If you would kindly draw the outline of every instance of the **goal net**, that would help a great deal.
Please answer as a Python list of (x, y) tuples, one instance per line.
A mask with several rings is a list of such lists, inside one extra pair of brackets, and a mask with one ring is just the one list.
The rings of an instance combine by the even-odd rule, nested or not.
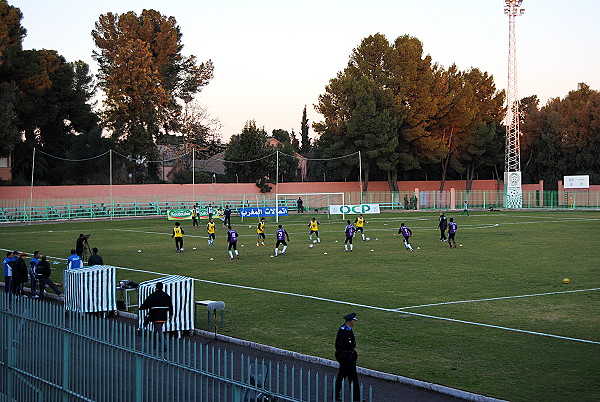
[[(277, 207), (287, 207), (289, 212), (306, 213), (325, 213), (329, 214), (329, 205), (345, 205), (345, 195), (341, 191), (340, 193), (280, 193), (275, 195), (276, 203)], [(342, 215), (342, 219), (344, 219), (344, 215)]]

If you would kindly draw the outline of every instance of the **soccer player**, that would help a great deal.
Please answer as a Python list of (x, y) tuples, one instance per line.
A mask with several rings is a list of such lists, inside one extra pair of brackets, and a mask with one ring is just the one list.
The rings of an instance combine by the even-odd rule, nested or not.
[(198, 204), (194, 204), (194, 205), (191, 212), (192, 212), (193, 227), (198, 226), (199, 226), (198, 219), (199, 213), (199, 209)]
[(231, 212), (231, 210), (228, 204), (226, 206), (224, 210), (224, 215), (223, 226), (226, 226), (231, 225), (231, 221), (230, 219), (232, 210)]
[(345, 235), (346, 235), (344, 243), (345, 249), (344, 251), (347, 252), (348, 250), (348, 243), (350, 246), (350, 252), (354, 251), (353, 250), (353, 246), (352, 242), (354, 234), (355, 229), (350, 220), (347, 220), (347, 225), (345, 229)]
[[(285, 254), (287, 249), (287, 242), (289, 242), (290, 241), (289, 236), (286, 230), (282, 228), (282, 225), (279, 225), (276, 234), (277, 239), (275, 248), (274, 252), (274, 256), (277, 257), (278, 255), (279, 249), (279, 245), (283, 243), (283, 248), (281, 252), (281, 254)], [(287, 241), (286, 243), (286, 239), (287, 237)]]
[(210, 219), (207, 225), (208, 239), (208, 245), (209, 247), (213, 245), (215, 238), (215, 226), (214, 219)]
[(447, 219), (442, 211), (440, 214), (439, 220), (438, 227), (440, 230), (440, 241), (447, 241), (447, 236), (446, 238), (445, 232), (447, 229), (448, 224), (447, 223)]
[(461, 216), (465, 214), (468, 216), (470, 216), (468, 208), (468, 203), (466, 199), (464, 202), (463, 208), (463, 212), (460, 214)]
[(256, 229), (257, 233), (257, 241), (256, 246), (258, 247), (260, 242), (260, 245), (265, 246), (266, 235), (265, 234), (265, 218), (261, 217)]
[(402, 222), (401, 225), (399, 229), (398, 234), (402, 234), (406, 248), (407, 249), (411, 251), (413, 251), (413, 249), (411, 245), (410, 244), (409, 239), (412, 235), (412, 233), (411, 229), (405, 226)]
[(317, 219), (313, 217), (311, 221), (309, 222), (308, 227), (310, 228), (309, 235), (309, 242), (312, 241), (313, 233), (316, 235), (317, 241), (319, 243), (320, 243), (319, 230), (319, 226), (320, 222), (315, 220)]
[(355, 233), (359, 231), (360, 231), (362, 236), (362, 240), (365, 241), (365, 237), (364, 230), (365, 219), (363, 217), (361, 213), (359, 216), (360, 217), (357, 217), (354, 223), (355, 223)]
[[(449, 221), (448, 237), (448, 241), (450, 248), (456, 248), (455, 233), (456, 235), (457, 229), (457, 225), (454, 221), (453, 218), (450, 218)], [(454, 242), (454, 247), (452, 246), (452, 242)]]
[(173, 229), (172, 238), (174, 238), (177, 251), (178, 252), (182, 252), (184, 251), (183, 244), (183, 236), (184, 232), (180, 225), (180, 222), (176, 222), (174, 227)]
[(237, 249), (237, 245), (238, 233), (234, 230), (232, 229), (230, 225), (228, 225), (228, 252), (230, 256), (230, 259), (234, 259), (234, 252), (238, 259), (240, 258), (239, 253)]

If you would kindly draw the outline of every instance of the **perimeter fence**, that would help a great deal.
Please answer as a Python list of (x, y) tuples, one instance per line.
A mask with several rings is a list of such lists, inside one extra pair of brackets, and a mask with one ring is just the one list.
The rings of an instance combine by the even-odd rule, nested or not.
[[(167, 210), (178, 209), (191, 209), (195, 203), (204, 208), (209, 204), (219, 209), (229, 205), (235, 214), (243, 207), (275, 207), (275, 193), (267, 194), (245, 194), (225, 195), (219, 194), (181, 195), (98, 197), (44, 198), (18, 199), (0, 199), (0, 222), (15, 222), (101, 218), (148, 216), (166, 216)], [(445, 210), (462, 209), (465, 199), (471, 209), (503, 209), (505, 196), (504, 191), (451, 191), (387, 192), (345, 192), (344, 202), (349, 205), (364, 203), (379, 203), (382, 210), (394, 211), (407, 210)], [(596, 210), (600, 209), (600, 192), (586, 191), (536, 191), (523, 191), (522, 209), (549, 209)], [(303, 198), (305, 211), (325, 213), (330, 202), (342, 202), (323, 194), (299, 193)], [(297, 211), (296, 197), (280, 197), (278, 207), (286, 207), (291, 211)]]
[[(335, 377), (262, 360), (258, 360), (184, 338), (157, 338), (153, 332), (141, 331), (141, 336), (135, 327), (92, 315), (67, 314), (62, 306), (23, 297), (6, 297), (2, 294), (0, 301), (0, 400), (17, 401), (206, 401), (333, 401)], [(364, 389), (361, 384), (361, 394), (365, 400), (373, 401), (372, 388)], [(344, 387), (346, 394), (341, 397), (349, 402), (348, 387)]]

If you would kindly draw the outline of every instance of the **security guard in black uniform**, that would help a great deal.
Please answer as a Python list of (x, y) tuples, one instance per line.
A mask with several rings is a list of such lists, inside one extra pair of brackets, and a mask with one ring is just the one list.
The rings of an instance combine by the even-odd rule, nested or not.
[(347, 378), (353, 389), (353, 398), (356, 402), (360, 400), (360, 390), (357, 373), (356, 365), (357, 357), (355, 336), (352, 329), (356, 321), (356, 313), (351, 313), (344, 316), (345, 323), (338, 329), (335, 345), (336, 352), (335, 353), (336, 359), (339, 363), (339, 371), (336, 379), (335, 390), (336, 400), (341, 400), (342, 379)]

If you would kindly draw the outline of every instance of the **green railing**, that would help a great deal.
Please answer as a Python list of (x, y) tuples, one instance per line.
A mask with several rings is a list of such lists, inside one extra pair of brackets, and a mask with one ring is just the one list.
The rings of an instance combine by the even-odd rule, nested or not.
[[(123, 323), (91, 315), (67, 314), (61, 306), (23, 297), (17, 298), (1, 295), (0, 303), (0, 400), (17, 401), (240, 401), (329, 401), (333, 400), (335, 378), (302, 369), (259, 360), (182, 338), (170, 337), (158, 340), (152, 332), (142, 331), (139, 337), (136, 328)], [(364, 390), (361, 384), (361, 395), (372, 402), (372, 389)], [(345, 400), (351, 400), (346, 392)]]
[[(0, 222), (12, 222), (124, 217), (165, 216), (168, 209), (190, 208), (197, 202), (202, 208), (210, 204), (219, 208), (229, 205), (235, 213), (240, 207), (251, 206), (275, 207), (275, 194), (250, 195), (210, 195), (194, 196), (190, 195), (145, 197), (141, 196), (122, 197), (70, 198), (35, 198), (31, 201), (19, 199), (0, 199)], [(467, 199), (470, 209), (497, 209), (504, 208), (504, 191), (422, 191), (418, 193), (394, 192), (368, 192), (361, 195), (359, 192), (344, 193), (344, 204), (378, 203), (383, 210), (396, 211), (409, 209), (434, 210), (462, 209), (463, 203)], [(578, 191), (523, 191), (522, 209), (600, 209), (600, 192)], [(326, 212), (328, 204), (342, 204), (341, 196), (306, 193), (299, 195), (303, 198), (306, 211)], [(280, 198), (278, 205), (287, 207), (292, 211), (296, 210), (296, 197)]]

